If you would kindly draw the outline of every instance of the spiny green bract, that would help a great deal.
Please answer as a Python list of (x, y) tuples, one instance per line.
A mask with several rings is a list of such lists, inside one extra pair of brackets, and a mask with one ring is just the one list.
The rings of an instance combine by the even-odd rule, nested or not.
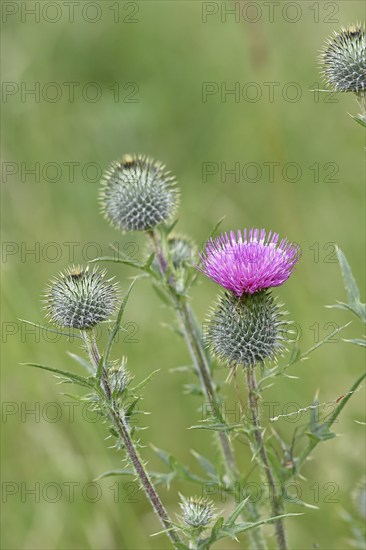
[(182, 512), (182, 518), (185, 523), (189, 526), (195, 528), (203, 528), (207, 526), (212, 520), (214, 511), (213, 507), (213, 503), (209, 500), (205, 498), (199, 497), (191, 497), (187, 499), (181, 495), (181, 501), (180, 505)]
[(366, 90), (366, 47), (365, 30), (359, 25), (342, 28), (340, 32), (335, 32), (333, 36), (328, 39), (320, 57), (323, 76), (328, 85), (332, 87), (335, 91), (353, 92), (358, 93)]
[(113, 279), (104, 279), (105, 271), (99, 271), (96, 267), (90, 272), (88, 267), (84, 268), (72, 266), (51, 281), (45, 292), (46, 311), (51, 320), (60, 326), (84, 330), (89, 329), (110, 318), (115, 309), (117, 300), (116, 285), (110, 282)]
[(113, 162), (103, 177), (100, 198), (103, 213), (109, 222), (115, 227), (123, 232), (148, 230), (154, 228), (162, 222), (167, 222), (175, 213), (178, 205), (179, 195), (174, 177), (165, 169), (165, 165), (144, 156), (139, 155), (135, 156), (125, 155), (120, 162)]
[(229, 292), (225, 293), (220, 299), (206, 327), (206, 342), (213, 354), (229, 366), (254, 366), (258, 363), (262, 363), (267, 358), (271, 359), (285, 350), (285, 333), (288, 328), (289, 323), (283, 320), (283, 315), (269, 291), (261, 291), (251, 295), (245, 293), (239, 298)]

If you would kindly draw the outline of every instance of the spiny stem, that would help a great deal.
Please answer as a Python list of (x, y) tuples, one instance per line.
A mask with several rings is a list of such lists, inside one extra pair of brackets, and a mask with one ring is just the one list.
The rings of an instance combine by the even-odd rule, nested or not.
[[(210, 405), (211, 411), (219, 423), (225, 423), (221, 413), (219, 403), (216, 396), (210, 370), (204, 350), (195, 330), (193, 315), (185, 297), (178, 297), (171, 286), (174, 282), (171, 277), (168, 287), (171, 291), (170, 293), (183, 328), (184, 336), (186, 342), (202, 387)], [(238, 478), (238, 474), (233, 452), (229, 438), (224, 432), (220, 431), (219, 436), (222, 452), (225, 461), (227, 474), (231, 482)], [(162, 275), (164, 276), (166, 272), (168, 264), (160, 244), (156, 231), (153, 230), (148, 233), (152, 241)]]
[[(204, 390), (210, 405), (211, 410), (214, 416), (223, 425), (224, 421), (215, 392), (209, 366), (203, 349), (195, 333), (194, 326), (194, 321), (192, 317), (192, 312), (185, 298), (176, 301), (177, 312), (183, 327), (184, 336), (186, 341), (197, 372), (201, 385)], [(231, 482), (235, 482), (238, 476), (238, 473), (233, 452), (229, 438), (224, 432), (220, 431), (218, 435), (220, 441), (222, 452), (226, 465), (227, 474)]]
[[(254, 368), (248, 366), (245, 367), (246, 377), (246, 381), (248, 389), (248, 396), (251, 419), (254, 430), (254, 434), (260, 458), (270, 491), (270, 497), (272, 512), (272, 516), (278, 516), (283, 513), (283, 509), (281, 497), (278, 493), (264, 444), (261, 428), (258, 415), (257, 403), (258, 395), (258, 390), (254, 370)], [(275, 531), (277, 543), (277, 547), (281, 550), (286, 550), (287, 548), (286, 538), (283, 520), (281, 519), (275, 522)]]
[[(165, 530), (167, 535), (176, 549), (181, 541), (175, 530), (172, 527), (172, 523), (166, 510), (158, 494), (153, 486), (149, 475), (145, 468), (137, 450), (130, 436), (128, 425), (116, 402), (112, 397), (112, 393), (109, 386), (105, 366), (103, 366), (101, 381), (102, 388), (109, 410), (111, 419), (124, 444), (125, 448), (147, 497), (149, 501)], [(97, 371), (101, 359), (95, 339), (94, 332), (88, 334), (83, 332), (83, 338), (90, 358)]]
[[(171, 275), (168, 281), (168, 288), (183, 328), (184, 337), (203, 390), (208, 400), (213, 414), (218, 422), (224, 423), (224, 419), (221, 413), (219, 402), (216, 393), (209, 363), (199, 334), (196, 328), (196, 324), (193, 312), (185, 296), (177, 296), (174, 290), (174, 282)], [(226, 433), (220, 431), (218, 436), (221, 450), (225, 465), (226, 474), (231, 483), (234, 487), (240, 479), (240, 474), (236, 462), (232, 446), (229, 438)], [(160, 269), (163, 278), (166, 274), (168, 263), (161, 246), (156, 230), (152, 230), (147, 232), (152, 242)], [(257, 528), (248, 533), (252, 550), (266, 550), (266, 545), (262, 535), (261, 529)], [(248, 506), (245, 511), (246, 516), (246, 520), (252, 521), (256, 513), (256, 508), (253, 503), (253, 507), (254, 515)]]

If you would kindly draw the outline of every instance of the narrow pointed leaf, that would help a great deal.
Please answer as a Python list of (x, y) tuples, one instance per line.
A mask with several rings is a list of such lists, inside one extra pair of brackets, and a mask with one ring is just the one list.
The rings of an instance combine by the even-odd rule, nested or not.
[(46, 331), (60, 335), (65, 336), (72, 340), (75, 338), (80, 339), (82, 339), (82, 337), (74, 332), (68, 332), (70, 333), (63, 332), (59, 330), (50, 328), (40, 324), (41, 323), (34, 323), (30, 321), (19, 318), (18, 320), (27, 324)]
[[(342, 276), (348, 300), (348, 304), (340, 303), (339, 302), (338, 307), (343, 307), (349, 309), (366, 324), (366, 304), (360, 302), (360, 292), (350, 266), (342, 250), (338, 246), (336, 250), (338, 258)], [(337, 306), (329, 306), (332, 307), (337, 307)]]
[(71, 352), (67, 351), (67, 354), (78, 363), (86, 369), (89, 373), (93, 375), (95, 374), (95, 370), (92, 364), (84, 358), (78, 355)]
[(353, 343), (360, 346), (365, 347), (366, 347), (366, 340), (364, 339), (360, 339), (354, 338), (356, 339), (344, 339), (345, 342), (349, 343)]
[(138, 384), (129, 390), (130, 393), (132, 394), (136, 394), (140, 392), (151, 380), (159, 371), (161, 369), (157, 369), (149, 374), (147, 377)]
[(75, 374), (70, 372), (55, 368), (39, 364), (31, 363), (23, 363), (23, 365), (29, 366), (41, 369), (46, 370), (54, 374), (58, 374), (71, 381), (86, 387), (94, 388), (94, 384), (91, 380)]
[(233, 512), (230, 515), (227, 520), (226, 523), (228, 525), (234, 524), (237, 518), (239, 517), (243, 510), (249, 498), (248, 496), (247, 498), (240, 502)]
[(108, 367), (112, 345), (115, 338), (118, 333), (124, 311), (131, 291), (137, 279), (134, 279), (131, 284), (125, 295), (119, 310), (118, 315), (110, 334), (107, 344), (105, 353), (104, 366)]

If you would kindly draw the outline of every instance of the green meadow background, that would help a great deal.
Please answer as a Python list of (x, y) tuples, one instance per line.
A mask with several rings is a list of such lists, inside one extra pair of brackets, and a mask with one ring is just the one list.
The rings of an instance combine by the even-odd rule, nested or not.
[[(364, 131), (349, 117), (359, 109), (351, 94), (332, 95), (310, 91), (322, 85), (316, 57), (326, 37), (341, 26), (365, 19), (363, 1), (330, 2), (233, 3), (180, 1), (78, 2), (72, 22), (64, 2), (57, 2), (62, 17), (51, 2), (39, 2), (40, 19), (19, 10), (32, 7), (35, 2), (3, 2), (2, 46), (3, 58), (3, 192), (2, 397), (3, 401), (2, 450), (2, 549), (168, 549), (165, 536), (150, 537), (161, 528), (132, 479), (111, 478), (89, 485), (101, 472), (123, 466), (122, 454), (110, 449), (104, 424), (92, 420), (81, 406), (72, 409), (68, 386), (58, 386), (52, 375), (20, 365), (27, 361), (80, 371), (66, 352), (79, 352), (78, 342), (54, 341), (21, 323), (18, 318), (45, 323), (40, 298), (48, 279), (71, 263), (84, 264), (116, 242), (126, 253), (140, 257), (146, 253), (144, 235), (119, 235), (100, 215), (98, 203), (99, 172), (124, 153), (142, 152), (163, 161), (177, 177), (182, 192), (177, 232), (191, 235), (200, 247), (218, 220), (224, 216), (222, 230), (256, 226), (271, 229), (300, 244), (303, 254), (295, 274), (283, 287), (275, 291), (301, 329), (300, 347), (305, 350), (338, 326), (353, 321), (341, 335), (315, 352), (309, 360), (293, 367), (294, 379), (280, 379), (264, 394), (264, 402), (278, 402), (276, 412), (284, 413), (310, 404), (317, 391), (320, 402), (332, 404), (349, 389), (364, 367), (363, 350), (341, 340), (362, 335), (362, 324), (346, 312), (323, 307), (345, 297), (333, 243), (344, 249), (361, 289), (364, 281)], [(188, 373), (171, 373), (170, 368), (189, 363), (188, 353), (178, 335), (162, 324), (173, 325), (172, 313), (164, 308), (147, 280), (137, 282), (124, 315), (129, 337), (119, 340), (115, 357), (125, 354), (136, 382), (160, 369), (146, 390), (142, 408), (152, 414), (138, 418), (148, 428), (142, 433), (143, 455), (152, 469), (164, 469), (148, 444), (167, 449), (199, 474), (191, 449), (210, 457), (216, 452), (208, 432), (188, 430), (201, 419), (200, 399), (182, 391), (192, 380)], [(335, 428), (340, 437), (319, 446), (305, 469), (301, 497), (320, 510), (288, 507), (306, 514), (287, 522), (292, 549), (351, 548), (351, 528), (341, 517), (346, 512), (358, 518), (351, 494), (365, 470), (363, 427), (355, 422), (364, 420), (365, 396), (363, 388), (352, 399)], [(191, 300), (201, 323), (218, 292), (218, 287), (200, 275)], [(178, 492), (193, 496), (200, 489), (187, 483), (159, 489), (173, 517), (178, 511)], [(108, 263), (108, 272), (119, 280), (122, 295), (134, 273), (131, 268)], [(305, 415), (291, 423), (281, 418), (276, 425), (281, 436), (290, 440), (294, 429), (309, 418)], [(247, 445), (235, 444), (243, 472), (252, 469)], [(235, 410), (235, 397), (229, 385), (223, 385), (228, 410)], [(216, 508), (227, 514), (233, 505), (215, 493)], [(216, 548), (246, 548), (245, 538), (238, 542), (226, 540)], [(239, 181), (223, 170), (240, 167)], [(220, 368), (217, 377), (224, 383), (227, 372)], [(269, 181), (269, 164), (274, 167), (274, 181)], [(235, 5), (238, 16), (224, 14)], [(224, 93), (237, 87), (240, 97)], [(206, 85), (212, 95), (202, 96)], [(24, 93), (33, 88), (37, 95)]]

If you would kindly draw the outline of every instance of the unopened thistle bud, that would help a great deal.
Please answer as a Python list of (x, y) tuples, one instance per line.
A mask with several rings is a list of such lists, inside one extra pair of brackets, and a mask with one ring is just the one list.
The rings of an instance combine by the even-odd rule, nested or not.
[[(185, 236), (179, 235), (170, 236), (167, 240), (167, 253), (175, 269), (177, 269), (188, 264), (193, 265), (196, 260), (196, 249), (195, 245), (192, 240)], [(148, 254), (151, 254), (152, 250), (151, 245), (148, 249)], [(157, 265), (157, 261), (155, 257), (154, 264)]]
[(343, 92), (353, 92), (357, 94), (366, 91), (366, 48), (365, 29), (360, 25), (356, 25), (343, 28), (338, 32), (334, 32), (333, 36), (328, 39), (321, 53), (320, 59), (323, 76), (325, 81), (333, 90)]
[(117, 299), (116, 286), (112, 283), (112, 279), (105, 279), (105, 271), (99, 271), (96, 267), (90, 272), (88, 267), (83, 268), (72, 266), (52, 280), (46, 290), (45, 297), (46, 304), (45, 308), (50, 319), (61, 327), (68, 327), (83, 330), (89, 329), (110, 318), (115, 309)]
[(107, 372), (108, 377), (108, 381), (113, 394), (118, 395), (122, 394), (127, 386), (130, 379), (126, 366), (126, 359), (122, 358), (121, 364), (115, 364), (110, 367)]
[(154, 161), (147, 157), (139, 155), (135, 156), (125, 155), (120, 162), (113, 162), (103, 177), (100, 198), (103, 213), (109, 222), (118, 229), (124, 232), (151, 230), (161, 223), (169, 221), (176, 211), (179, 197), (175, 179), (165, 168), (164, 164)]
[(273, 359), (284, 352), (288, 328), (288, 324), (284, 319), (284, 314), (268, 291), (262, 291), (252, 295), (244, 294), (239, 298), (228, 292), (221, 297), (207, 325), (206, 342), (212, 353), (220, 360), (231, 367), (253, 367), (258, 363), (262, 363), (267, 359)]
[(187, 499), (181, 495), (181, 501), (180, 505), (182, 512), (182, 518), (184, 522), (187, 525), (194, 528), (204, 528), (208, 526), (211, 521), (213, 517), (214, 512), (214, 508), (213, 503), (209, 500), (205, 498), (193, 497)]
[(167, 242), (169, 250), (169, 254), (172, 262), (175, 268), (178, 268), (186, 264), (193, 264), (195, 261), (196, 249), (194, 244), (188, 237), (178, 235), (169, 237)]

